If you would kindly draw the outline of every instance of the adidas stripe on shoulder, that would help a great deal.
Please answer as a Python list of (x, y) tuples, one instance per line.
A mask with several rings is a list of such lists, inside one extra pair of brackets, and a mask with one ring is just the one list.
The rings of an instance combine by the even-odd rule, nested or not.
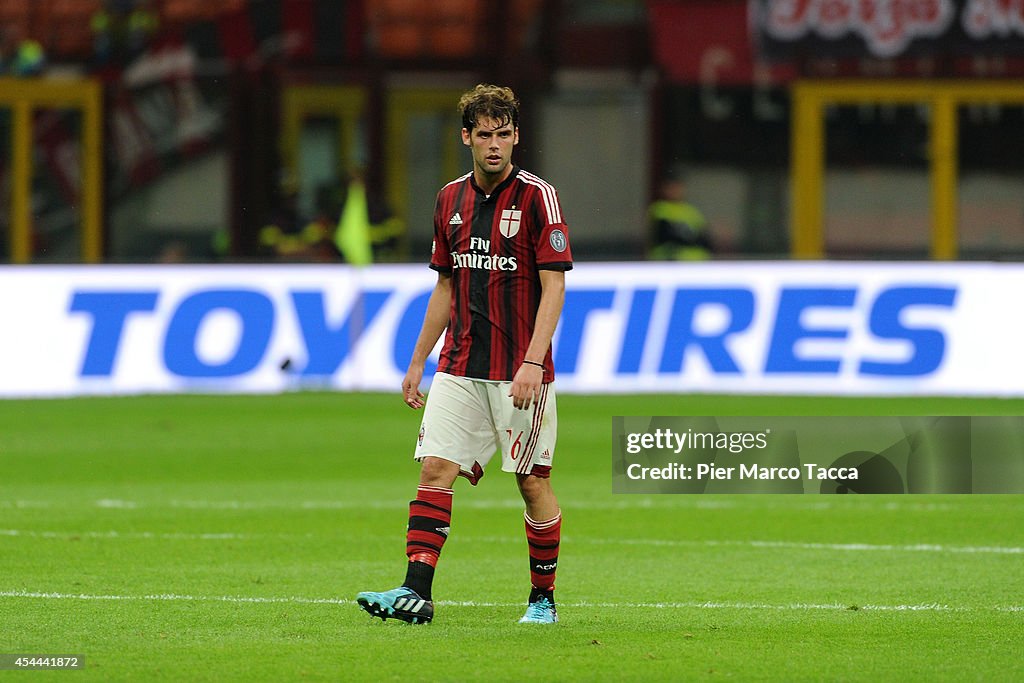
[(473, 172), (469, 172), (451, 181), (446, 184), (441, 188), (442, 190), (450, 186), (463, 182), (471, 176)]
[(536, 187), (540, 190), (544, 203), (546, 214), (549, 224), (559, 224), (563, 222), (555, 188), (548, 182), (526, 171), (520, 170), (519, 177), (526, 183)]

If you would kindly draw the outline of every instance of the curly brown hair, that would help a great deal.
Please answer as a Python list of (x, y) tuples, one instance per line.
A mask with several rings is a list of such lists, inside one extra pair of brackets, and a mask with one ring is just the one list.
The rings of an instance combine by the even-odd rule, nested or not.
[(488, 84), (479, 84), (474, 88), (464, 93), (459, 100), (458, 108), (461, 114), (463, 128), (470, 132), (481, 118), (492, 119), (500, 123), (499, 128), (511, 123), (514, 128), (518, 127), (520, 102), (510, 88)]

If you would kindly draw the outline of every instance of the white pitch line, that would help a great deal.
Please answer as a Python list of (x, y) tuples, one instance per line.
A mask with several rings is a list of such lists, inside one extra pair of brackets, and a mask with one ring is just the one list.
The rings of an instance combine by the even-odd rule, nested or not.
[[(758, 549), (785, 549), (854, 552), (924, 552), (944, 554), (975, 554), (1024, 555), (1024, 547), (1004, 546), (953, 546), (937, 544), (905, 544), (834, 543), (752, 540), (702, 540), (661, 539), (565, 537), (563, 543), (580, 545), (615, 545), (661, 547), (746, 547)], [(212, 540), (252, 540), (268, 538), (315, 538), (314, 534), (278, 534), (270, 536), (262, 534), (222, 533), (179, 533), (96, 531), (85, 532), (65, 531), (43, 531), (0, 529), (0, 537), (22, 537), (56, 539), (80, 538), (103, 539)], [(460, 542), (476, 543), (522, 543), (522, 537), (481, 536), (477, 537), (459, 537)]]
[(592, 539), (588, 542), (599, 544), (673, 545), (677, 544), (702, 545), (711, 547), (720, 546), (785, 549), (854, 551), (892, 551), (979, 554), (987, 553), (1016, 555), (1024, 554), (1024, 547), (974, 546), (947, 546), (935, 544), (914, 544), (906, 545), (851, 543), (816, 543), (781, 541), (731, 541), (727, 540), (681, 541), (650, 539)]
[[(785, 541), (731, 540), (705, 540), (651, 539), (624, 538), (620, 539), (577, 537), (563, 537), (562, 542), (567, 544), (588, 545), (627, 545), (661, 547), (717, 547), (721, 546), (780, 549), (891, 552), (924, 552), (962, 554), (991, 554), (1020, 555), (1024, 554), (1024, 547), (982, 546), (953, 546), (934, 544), (911, 544), (907, 545), (850, 543), (817, 543)], [(521, 543), (523, 538), (510, 536), (506, 537), (491, 536), (458, 538), (463, 542)]]
[(100, 508), (121, 509), (135, 509), (139, 507), (138, 503), (134, 501), (129, 501), (117, 499), (101, 499), (96, 501), (95, 502), (95, 506)]
[[(937, 603), (882, 605), (877, 604), (853, 605), (838, 603), (784, 603), (780, 604), (745, 602), (712, 601), (672, 602), (601, 602), (579, 601), (560, 603), (563, 607), (586, 609), (591, 608), (614, 609), (689, 609), (734, 610), (913, 612), (968, 612), (983, 611), (1016, 612), (1024, 611), (1024, 606), (954, 606)], [(157, 601), (218, 602), (252, 604), (305, 604), (354, 605), (354, 600), (338, 598), (219, 596), (209, 596), (178, 594), (173, 593), (132, 595), (67, 593), (15, 590), (11, 591), (0, 591), (0, 598), (11, 598), (55, 600), (110, 601)], [(438, 606), (463, 607), (500, 608), (522, 607), (520, 602), (435, 601)]]
[(755, 547), (782, 548), (817, 549), (850, 551), (892, 551), (978, 554), (1024, 554), (1024, 548), (1020, 547), (985, 546), (949, 546), (937, 544), (916, 544), (902, 545), (880, 544), (843, 544), (821, 543), (801, 543), (778, 541), (752, 541), (748, 542), (726, 541), (709, 541), (708, 544), (731, 545), (749, 545)]
[[(0, 529), (0, 536), (57, 539), (79, 538), (102, 539), (117, 539), (121, 538), (132, 539), (189, 540), (249, 540), (265, 537), (260, 535), (232, 533), (172, 533), (144, 532), (92, 531), (86, 532), (64, 531), (41, 531), (6, 529)], [(289, 534), (285, 537), (295, 537)]]
[[(569, 606), (579, 608), (603, 608), (682, 609), (780, 610), (871, 611), (920, 611), (963, 612), (981, 609), (1008, 610), (1015, 610), (1015, 607), (1006, 608), (996, 607), (989, 608), (959, 607), (936, 603), (890, 605), (854, 605), (838, 603), (794, 603), (784, 604), (714, 601), (664, 602), (631, 602), (627, 603), (582, 601), (574, 603), (565, 603)], [(457, 601), (443, 604), (465, 607), (500, 607), (515, 606), (515, 604), (493, 603), (485, 603), (470, 601)]]
[[(875, 511), (920, 513), (949, 512), (961, 509), (984, 510), (992, 507), (968, 496), (963, 503), (914, 501), (912, 497), (905, 500), (876, 502), (869, 496), (847, 497), (825, 496), (807, 496), (807, 500), (798, 503), (774, 501), (770, 495), (725, 499), (713, 497), (707, 498), (699, 494), (623, 495), (585, 500), (565, 500), (562, 505), (565, 510), (672, 510), (685, 509), (708, 510), (737, 509), (747, 510), (782, 509), (795, 512), (832, 510), (848, 512), (864, 509)], [(225, 510), (342, 510), (354, 509), (397, 510), (407, 508), (407, 501), (402, 495), (388, 500), (365, 501), (330, 499), (312, 500), (211, 500), (182, 499), (150, 501), (139, 501), (116, 499), (102, 499), (90, 501), (44, 500), (0, 501), (0, 509), (43, 509), (59, 507), (95, 507), (105, 509), (131, 511), (142, 508), (170, 508)], [(522, 502), (515, 498), (499, 499), (476, 499), (471, 496), (459, 496), (459, 508), (487, 510), (522, 509)]]
[(60, 600), (107, 601), (180, 601), (270, 604), (288, 603), (299, 604), (348, 604), (354, 601), (337, 598), (266, 597), (230, 596), (198, 596), (178, 594), (110, 595), (82, 594), (51, 592), (17, 591), (0, 591), (0, 597)]
[[(789, 500), (785, 504), (759, 496), (727, 499), (717, 498), (706, 498), (700, 494), (622, 495), (611, 494), (613, 499), (601, 498), (590, 500), (567, 500), (562, 504), (565, 509), (586, 510), (645, 509), (649, 510), (678, 509), (716, 510), (729, 509), (784, 509), (796, 511), (818, 511), (836, 509), (847, 511), (863, 508), (893, 512), (947, 512), (969, 507), (977, 509), (979, 504), (961, 506), (947, 503), (904, 501), (886, 501), (878, 505), (863, 502), (860, 498), (843, 497), (841, 501), (823, 500), (808, 495), (808, 500), (795, 504)], [(307, 500), (303, 501), (285, 500), (198, 500), (178, 499), (165, 503), (149, 503), (153, 506), (167, 505), (190, 509), (300, 509), (304, 510), (367, 509), (407, 509), (408, 502), (399, 496), (394, 499), (370, 501), (346, 500)], [(460, 508), (494, 510), (522, 508), (524, 504), (516, 498), (498, 499), (479, 499), (469, 495), (461, 495), (457, 503)], [(126, 508), (143, 503), (122, 502)]]
[[(286, 509), (309, 510), (340, 510), (361, 509), (384, 510), (408, 510), (408, 501), (401, 500), (387, 501), (369, 501), (361, 502), (349, 500), (289, 501), (248, 501), (226, 500), (219, 501), (197, 500), (174, 500), (169, 503), (170, 507), (197, 510), (268, 510)], [(463, 507), (479, 509), (523, 509), (522, 501), (511, 500), (505, 501), (466, 501)]]

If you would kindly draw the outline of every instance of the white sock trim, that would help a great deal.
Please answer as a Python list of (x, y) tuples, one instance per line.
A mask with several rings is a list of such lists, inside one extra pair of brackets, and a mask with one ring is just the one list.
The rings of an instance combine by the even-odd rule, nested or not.
[(532, 528), (538, 531), (542, 531), (553, 527), (561, 521), (561, 513), (559, 510), (555, 517), (548, 520), (538, 521), (532, 519), (529, 515), (524, 512), (524, 517), (528, 525)]
[(430, 486), (424, 485), (419, 485), (417, 489), (419, 491), (441, 493), (453, 495), (454, 491), (450, 488)]

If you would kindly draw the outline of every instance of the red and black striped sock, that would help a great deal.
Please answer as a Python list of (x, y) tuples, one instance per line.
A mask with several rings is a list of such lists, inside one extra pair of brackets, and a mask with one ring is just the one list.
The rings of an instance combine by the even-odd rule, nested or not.
[(554, 518), (544, 521), (535, 521), (525, 514), (525, 526), (529, 549), (531, 582), (534, 590), (531, 594), (531, 602), (541, 595), (545, 595), (553, 601), (553, 594), (559, 547), (561, 523), (560, 511)]
[(409, 521), (407, 535), (407, 555), (409, 559), (406, 578), (403, 585), (414, 590), (424, 599), (431, 600), (431, 589), (434, 572), (441, 551), (450, 529), (453, 489), (422, 485), (418, 487), (416, 499), (410, 502)]

